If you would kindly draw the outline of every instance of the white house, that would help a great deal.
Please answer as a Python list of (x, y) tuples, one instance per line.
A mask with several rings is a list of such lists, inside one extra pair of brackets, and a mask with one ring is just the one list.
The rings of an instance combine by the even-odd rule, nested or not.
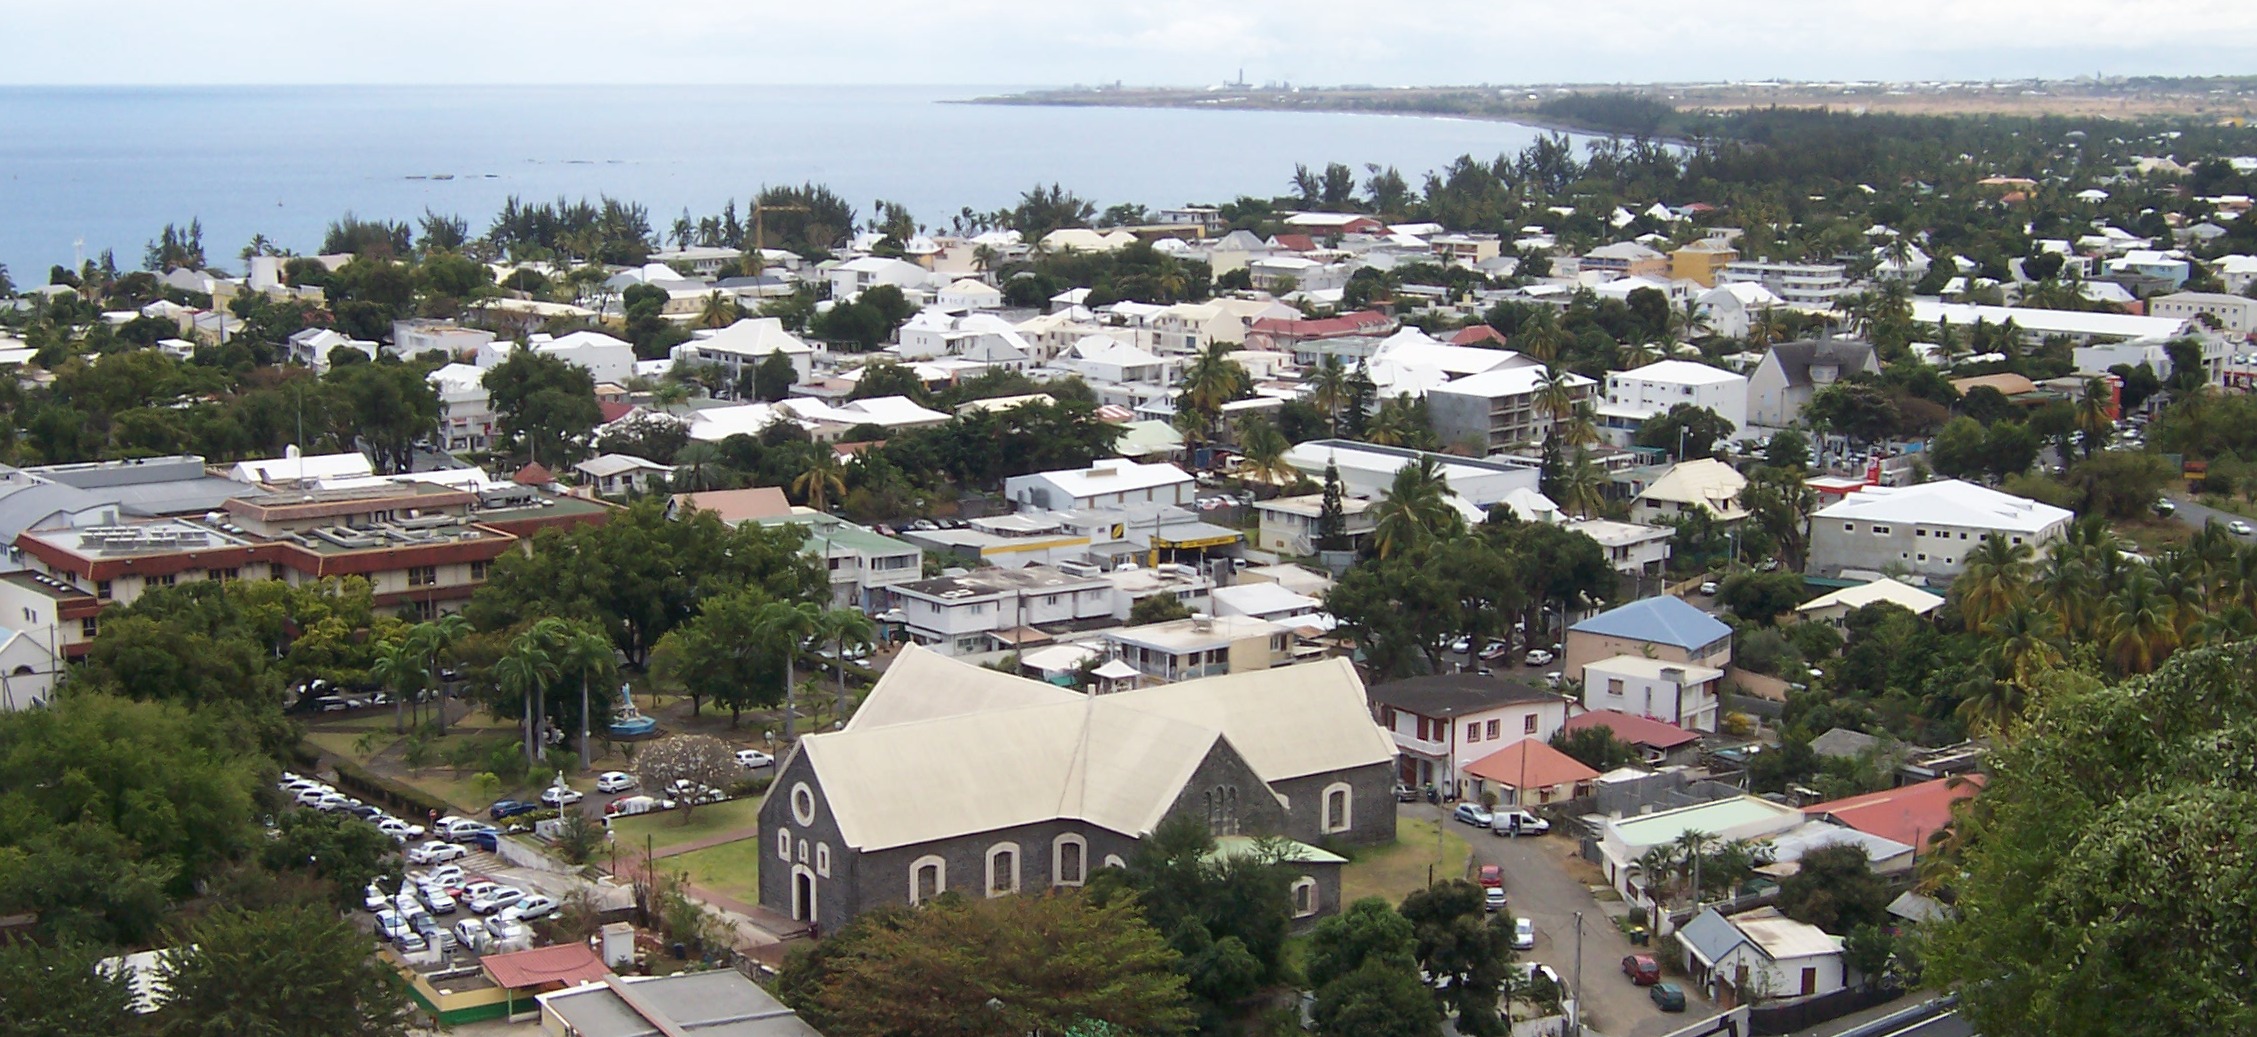
[(1653, 525), (1669, 524), (1693, 511), (1704, 511), (1718, 521), (1730, 523), (1746, 518), (1749, 512), (1737, 500), (1747, 484), (1747, 478), (1727, 463), (1711, 458), (1702, 458), (1673, 465), (1634, 499), (1631, 511), (1632, 521)]
[(1918, 616), (1925, 616), (1943, 605), (1946, 600), (1943, 596), (1910, 586), (1893, 578), (1884, 576), (1861, 585), (1839, 589), (1800, 605), (1795, 610), (1798, 617), (1805, 622), (1823, 622), (1838, 626), (1843, 625), (1849, 613), (1865, 606), (1884, 603), (1899, 606)]
[(1708, 320), (1710, 332), (1724, 337), (1743, 338), (1762, 313), (1784, 306), (1785, 301), (1758, 282), (1751, 281), (1720, 285), (1697, 295), (1697, 303)]
[(1054, 363), (1055, 367), (1077, 373), (1090, 380), (1113, 383), (1140, 383), (1165, 387), (1170, 381), (1175, 362), (1103, 335), (1091, 335), (1081, 339)]
[(599, 495), (609, 496), (647, 492), (653, 487), (654, 481), (670, 477), (674, 471), (672, 467), (627, 454), (605, 453), (576, 463), (572, 468), (582, 476), (585, 485), (592, 487)]
[(953, 282), (942, 288), (937, 295), (937, 304), (945, 309), (969, 311), (999, 309), (1003, 304), (1003, 295), (998, 288), (976, 279), (964, 278)]
[(1848, 984), (1840, 937), (1782, 915), (1776, 907), (1767, 907), (1727, 917), (1711, 907), (1685, 925), (1677, 934), (1684, 951), (1683, 967), (1719, 1008), (1776, 999), (1830, 993)]
[(1665, 569), (1670, 553), (1670, 541), (1676, 530), (1667, 526), (1649, 526), (1597, 518), (1585, 518), (1566, 522), (1564, 528), (1587, 535), (1597, 542), (1615, 570), (1626, 575), (1659, 575)]
[(1294, 592), (1275, 582), (1249, 582), (1214, 589), (1210, 594), (1215, 614), (1220, 617), (1245, 616), (1293, 627), (1305, 617), (1313, 617), (1322, 611), (1322, 602), (1316, 598)]
[(336, 331), (325, 328), (307, 328), (293, 334), (287, 340), (288, 360), (311, 368), (318, 373), (325, 373), (333, 364), (332, 353), (340, 349), (356, 350), (372, 361), (377, 356), (378, 344), (372, 341), (354, 339)]
[(1949, 580), (1960, 572), (1966, 555), (1992, 535), (2013, 545), (2030, 545), (2042, 555), (2047, 544), (2060, 538), (2074, 518), (2074, 512), (1959, 480), (1942, 480), (1902, 487), (1867, 486), (1812, 514), (1808, 573), (1830, 576), (1846, 570), (1897, 571)]
[(792, 363), (795, 375), (794, 384), (804, 383), (812, 377), (814, 349), (784, 328), (778, 317), (742, 318), (726, 328), (696, 332), (693, 340), (674, 347), (673, 358), (678, 363), (686, 361), (718, 364), (734, 379), (744, 376), (774, 353), (783, 353)]
[(1322, 484), (1328, 467), (1336, 467), (1346, 496), (1376, 500), (1384, 497), (1398, 470), (1427, 458), (1434, 460), (1451, 492), (1482, 509), (1513, 499), (1520, 490), (1536, 495), (1540, 480), (1540, 465), (1512, 458), (1475, 459), (1347, 440), (1311, 440), (1293, 446), (1283, 460), (1311, 480)]
[(483, 382), (487, 369), (468, 364), (450, 363), (430, 372), (426, 377), (438, 395), (440, 415), (440, 436), (443, 448), (449, 451), (484, 450), (490, 444), (496, 421), (489, 392)]
[[(34, 707), (50, 701), (55, 680), (65, 663), (26, 632), (0, 625), (0, 711), (15, 711)], [(21, 615), (9, 618), (21, 622)]]
[(430, 351), (442, 352), (451, 358), (459, 358), (475, 354), (478, 349), (495, 338), (493, 331), (463, 327), (452, 322), (424, 319), (402, 319), (393, 323), (393, 350), (400, 355), (411, 357)]
[(1583, 682), (1583, 704), (1588, 711), (1610, 710), (1667, 723), (1682, 729), (1714, 733), (1719, 717), (1719, 688), (1725, 671), (1715, 668), (1630, 655), (1617, 655), (1585, 665)]
[(1804, 815), (1798, 808), (1745, 795), (1631, 816), (1611, 818), (1601, 823), (1597, 843), (1603, 873), (1624, 899), (1635, 903), (1648, 902), (1640, 858), (1653, 847), (1672, 844), (1686, 832), (1701, 832), (1721, 841), (1766, 838), (1803, 825)]
[(1664, 360), (1628, 371), (1608, 374), (1604, 401), (1597, 406), (1602, 432), (1617, 446), (1628, 447), (1640, 426), (1649, 418), (1666, 413), (1680, 403), (1709, 410), (1731, 423), (1737, 435), (1748, 426), (1748, 378), (1700, 363), (1677, 360)]
[(1141, 463), (1116, 458), (1096, 460), (1089, 468), (1043, 472), (1006, 478), (1004, 494), (1022, 509), (1064, 510), (1144, 502), (1155, 502), (1181, 505), (1191, 503), (1197, 495), (1193, 477), (1171, 462)]
[(1016, 647), (1022, 639), (1021, 631), (1042, 624), (1065, 624), (1112, 618), (1115, 589), (1099, 575), (1076, 575), (1043, 565), (1018, 568), (981, 568), (963, 575), (896, 584), (891, 589), (903, 612), (908, 633), (915, 642), (947, 655), (975, 654), (1003, 647)]
[(905, 291), (923, 287), (932, 276), (923, 267), (898, 259), (873, 256), (865, 256), (838, 264), (828, 271), (832, 300), (848, 300), (868, 288), (883, 284), (892, 285)]
[(2220, 293), (2196, 292), (2181, 292), (2153, 297), (2148, 300), (2148, 313), (2155, 317), (2197, 321), (2204, 317), (2214, 320), (2222, 330), (2242, 336), (2257, 330), (2257, 299)]
[(623, 384), (634, 376), (636, 359), (631, 343), (600, 332), (583, 330), (552, 338), (537, 335), (530, 339), (528, 348), (537, 354), (551, 356), (588, 371), (597, 383)]

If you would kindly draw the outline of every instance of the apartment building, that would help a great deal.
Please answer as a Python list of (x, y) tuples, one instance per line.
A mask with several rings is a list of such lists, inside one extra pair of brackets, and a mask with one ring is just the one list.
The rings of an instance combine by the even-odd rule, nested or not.
[[(1537, 396), (1547, 377), (1547, 369), (1539, 365), (1495, 370), (1458, 379), (1429, 390), (1426, 396), (1430, 420), (1436, 433), (1445, 444), (1475, 446), (1483, 455), (1499, 453), (1543, 440), (1553, 425), (1552, 415), (1537, 406)], [(1594, 397), (1597, 383), (1580, 375), (1566, 374), (1562, 377), (1572, 401), (1579, 404)]]
[(1666, 723), (1685, 730), (1714, 733), (1719, 719), (1719, 691), (1724, 674), (1723, 669), (1629, 655), (1618, 655), (1586, 664), (1582, 686), (1584, 708), (1594, 711), (1609, 710)]
[(1602, 432), (1615, 446), (1628, 447), (1642, 423), (1681, 404), (1706, 409), (1731, 422), (1736, 430), (1744, 430), (1747, 424), (1748, 378), (1700, 363), (1677, 360), (1664, 360), (1628, 371), (1608, 373), (1604, 401), (1596, 407)]
[(798, 525), (808, 530), (801, 552), (822, 558), (831, 585), (833, 606), (858, 608), (870, 614), (897, 607), (896, 588), (923, 579), (923, 550), (918, 545), (891, 537), (838, 517), (803, 507), (792, 507), (789, 514), (755, 519), (761, 526)]
[(1532, 679), (1462, 673), (1403, 679), (1370, 688), (1369, 695), (1379, 726), (1390, 734), (1398, 750), (1398, 781), (1415, 787), (1431, 783), (1462, 796), (1463, 791), (1452, 784), (1463, 780), (1462, 768), (1522, 739), (1548, 740), (1566, 723), (1570, 699)]
[(1077, 574), (1040, 564), (1013, 569), (978, 569), (963, 575), (902, 583), (892, 587), (912, 641), (945, 655), (966, 655), (1048, 641), (1049, 635), (1035, 628), (1112, 620), (1115, 590), (1111, 584), (1091, 569)]
[(1584, 272), (1602, 272), (1616, 278), (1627, 277), (1650, 277), (1665, 280), (1670, 274), (1671, 258), (1667, 255), (1637, 242), (1618, 242), (1593, 248), (1581, 257), (1580, 270)]
[[(1285, 555), (1306, 556), (1317, 553), (1318, 528), (1323, 506), (1322, 493), (1260, 501), (1255, 504), (1258, 520), (1257, 545), (1260, 549)], [(1343, 531), (1350, 549), (1359, 547), (1373, 530), (1372, 499), (1342, 496)]]
[(1947, 580), (1960, 574), (1965, 556), (1993, 535), (2013, 545), (2030, 545), (2042, 556), (2046, 545), (2062, 536), (2075, 516), (2071, 511), (1959, 480), (1942, 480), (1902, 487), (1867, 486), (1812, 514), (1808, 573), (1833, 576), (1845, 570), (1894, 571)]
[(2257, 299), (2220, 293), (2194, 292), (2181, 292), (2149, 298), (2147, 312), (2154, 317), (2196, 321), (2204, 317), (2216, 320), (2219, 329), (2239, 335), (2246, 335), (2257, 330)]
[(1692, 281), (1706, 288), (1715, 288), (1720, 272), (1738, 259), (1738, 252), (1730, 241), (1719, 238), (1704, 238), (1681, 247), (1670, 254), (1670, 279), (1678, 281)]
[(1717, 276), (1717, 284), (1750, 283), (1759, 284), (1790, 305), (1830, 309), (1837, 297), (1847, 291), (1849, 282), (1846, 266), (1840, 264), (1775, 262), (1747, 260), (1735, 260), (1724, 265)]
[(1292, 660), (1292, 633), (1283, 625), (1247, 616), (1215, 616), (1203, 614), (1189, 618), (1110, 631), (1106, 636), (1112, 655), (1154, 682), (1170, 682), (1256, 671), (1289, 664)]

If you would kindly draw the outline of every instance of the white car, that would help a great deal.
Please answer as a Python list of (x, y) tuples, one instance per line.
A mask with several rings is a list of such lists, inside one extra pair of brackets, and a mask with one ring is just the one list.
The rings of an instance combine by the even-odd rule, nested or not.
[(1528, 652), (1523, 660), (1527, 666), (1542, 666), (1551, 663), (1554, 659), (1554, 655), (1551, 651), (1544, 649), (1533, 649)]
[(379, 830), (392, 837), (395, 841), (404, 843), (412, 839), (418, 838), (426, 834), (422, 826), (414, 825), (396, 817), (382, 817), (375, 819), (375, 825)]
[(409, 849), (406, 853), (406, 860), (411, 864), (440, 864), (466, 857), (468, 852), (465, 848), (457, 844), (434, 840), (423, 843)]
[(335, 812), (343, 809), (354, 802), (351, 797), (346, 796), (341, 793), (333, 791), (321, 794), (313, 805), (316, 809), (326, 812)]
[(559, 808), (579, 803), (585, 797), (579, 791), (563, 786), (552, 786), (543, 790), (539, 798), (542, 803)]
[(525, 892), (515, 887), (499, 886), (490, 889), (469, 901), (472, 911), (481, 915), (491, 915), (503, 909), (514, 905), (525, 898)]
[(1525, 917), (1515, 918), (1514, 931), (1511, 946), (1516, 950), (1530, 950), (1534, 948), (1535, 942), (1535, 932), (1532, 919)]
[(466, 872), (460, 865), (449, 864), (408, 876), (415, 881), (448, 888), (459, 887), (466, 879)]
[(412, 928), (403, 916), (388, 908), (379, 910), (374, 914), (378, 933), (387, 939), (396, 939), (402, 932), (412, 932)]
[(524, 921), (543, 917), (555, 911), (559, 905), (554, 898), (539, 894), (533, 894), (525, 897), (499, 914), (502, 919)]
[(364, 889), (364, 907), (373, 914), (389, 910), (392, 903), (392, 897), (384, 892), (377, 883), (371, 882)]
[(608, 771), (599, 776), (596, 783), (596, 788), (599, 793), (612, 793), (623, 792), (635, 786), (636, 780), (634, 775), (619, 771)]
[(417, 893), (419, 898), (432, 915), (441, 915), (454, 913), (458, 906), (456, 902), (439, 883), (427, 882), (417, 886)]
[(2231, 521), (2228, 525), (2229, 531), (2238, 536), (2249, 536), (2252, 532), (2252, 527), (2250, 523), (2239, 519)]
[(748, 748), (737, 751), (736, 758), (740, 766), (746, 769), (758, 769), (773, 766), (774, 758), (764, 751)]
[(461, 946), (475, 950), (484, 950), (493, 940), (481, 919), (465, 918), (456, 923), (453, 930), (456, 939)]
[(485, 927), (489, 938), (496, 947), (502, 948), (530, 946), (532, 934), (529, 928), (521, 921), (497, 916), (486, 920)]
[(321, 785), (315, 785), (301, 790), (294, 797), (295, 802), (301, 806), (316, 807), (322, 801), (323, 797), (336, 794), (334, 789)]

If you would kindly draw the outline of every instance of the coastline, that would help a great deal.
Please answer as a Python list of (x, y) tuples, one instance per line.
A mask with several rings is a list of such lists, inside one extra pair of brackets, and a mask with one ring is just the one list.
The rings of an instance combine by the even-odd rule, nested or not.
[[(1616, 138), (1628, 136), (1617, 131), (1526, 110), (1470, 111), (1420, 107), (1380, 108), (1348, 104), (1323, 104), (1294, 106), (1202, 103), (1203, 95), (1151, 91), (1134, 94), (1078, 93), (998, 95), (940, 100), (940, 104), (1015, 107), (1157, 109), (1235, 113), (1322, 114), (1438, 119), (1503, 124), (1570, 136)], [(1672, 135), (1656, 135), (1648, 139), (1674, 146), (1691, 147), (1692, 140)]]

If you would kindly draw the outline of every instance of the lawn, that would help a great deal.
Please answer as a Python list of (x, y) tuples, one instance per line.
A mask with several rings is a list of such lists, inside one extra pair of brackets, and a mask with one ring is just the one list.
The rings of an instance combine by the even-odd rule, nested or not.
[(1397, 840), (1391, 844), (1357, 849), (1352, 862), (1343, 869), (1343, 903), (1352, 903), (1363, 897), (1379, 896), (1394, 906), (1408, 893), (1427, 886), (1430, 875), (1434, 881), (1465, 877), (1471, 850), (1465, 840), (1439, 822), (1405, 816), (1398, 821)]
[(2175, 519), (2144, 518), (2113, 522), (2113, 530), (2141, 554), (2152, 557), (2167, 549), (2184, 545), (2190, 540), (2194, 532), (2193, 528)]
[(705, 889), (751, 904), (759, 901), (758, 874), (759, 862), (764, 841), (750, 835), (746, 838), (662, 859), (658, 862), (661, 871), (686, 871), (692, 883)]
[(751, 830), (756, 828), (760, 797), (746, 797), (722, 803), (700, 806), (691, 812), (686, 824), (679, 811), (667, 811), (618, 819), (613, 822), (614, 839), (625, 853), (629, 847), (639, 853), (648, 835), (654, 848), (661, 849), (738, 830)]

